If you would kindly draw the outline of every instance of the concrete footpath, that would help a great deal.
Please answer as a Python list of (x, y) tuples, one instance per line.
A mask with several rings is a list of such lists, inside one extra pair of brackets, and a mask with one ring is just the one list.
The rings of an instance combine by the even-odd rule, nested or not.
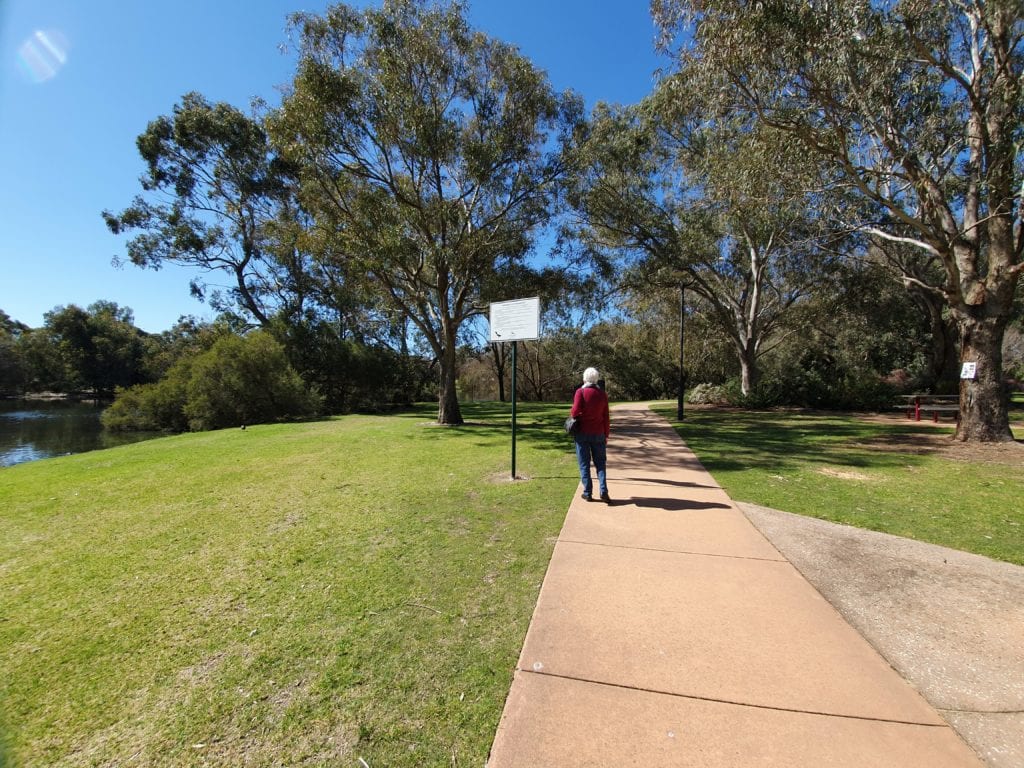
[(488, 762), (488, 768), (567, 768), (579, 766), (698, 767), (736, 766), (949, 768), (983, 765), (975, 754), (926, 700), (916, 692), (748, 520), (683, 444), (669, 424), (643, 406), (615, 408), (609, 454), (609, 484), (614, 506), (574, 499), (550, 562)]
[[(1024, 768), (1024, 567), (960, 551), (748, 504), (738, 504), (748, 518), (875, 649), (924, 696), (991, 768)], [(1007, 518), (1014, 517), (1014, 510), (1006, 510)]]

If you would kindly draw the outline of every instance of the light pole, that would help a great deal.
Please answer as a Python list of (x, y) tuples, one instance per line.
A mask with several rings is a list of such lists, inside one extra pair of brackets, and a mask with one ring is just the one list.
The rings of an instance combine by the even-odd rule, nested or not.
[(685, 315), (686, 311), (685, 296), (685, 283), (680, 283), (680, 322), (679, 345), (679, 377), (678, 386), (677, 421), (683, 421), (684, 417), (684, 410), (685, 388), (686, 378), (684, 360), (685, 324)]

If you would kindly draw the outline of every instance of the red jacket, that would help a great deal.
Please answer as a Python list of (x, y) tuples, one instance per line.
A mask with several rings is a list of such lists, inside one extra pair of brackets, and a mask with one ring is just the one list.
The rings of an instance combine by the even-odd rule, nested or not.
[(576, 390), (570, 416), (580, 421), (580, 433), (591, 435), (604, 434), (607, 440), (610, 433), (610, 423), (608, 399), (606, 393), (597, 386), (585, 385)]

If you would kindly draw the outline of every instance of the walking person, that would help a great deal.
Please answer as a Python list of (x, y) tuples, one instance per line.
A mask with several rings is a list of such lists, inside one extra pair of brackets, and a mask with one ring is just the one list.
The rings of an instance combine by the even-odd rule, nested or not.
[(570, 415), (579, 421), (580, 427), (574, 436), (577, 456), (583, 488), (582, 498), (587, 501), (593, 501), (593, 484), (590, 471), (591, 461), (596, 469), (601, 500), (611, 504), (606, 477), (606, 447), (610, 432), (610, 423), (608, 399), (604, 389), (598, 386), (600, 375), (596, 368), (590, 367), (583, 372), (583, 386), (576, 390)]

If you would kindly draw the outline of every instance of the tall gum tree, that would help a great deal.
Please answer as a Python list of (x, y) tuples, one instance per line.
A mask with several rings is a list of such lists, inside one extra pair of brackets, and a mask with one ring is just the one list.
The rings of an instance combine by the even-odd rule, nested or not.
[(324, 15), (296, 14), (292, 20), (298, 35), (300, 61), (296, 75), (279, 111), (270, 118), (271, 133), (284, 155), (303, 169), (305, 202), (347, 269), (362, 274), (393, 308), (408, 317), (427, 341), (440, 364), (439, 424), (462, 423), (456, 388), (457, 345), (462, 324), (485, 311), (482, 289), (491, 274), (528, 256), (535, 233), (546, 224), (564, 163), (556, 145), (566, 138), (582, 108), (578, 97), (554, 94), (545, 76), (514, 48), (469, 28), (462, 2), (437, 4), (414, 0), (385, 0), (381, 8), (361, 10), (344, 4), (332, 6)]
[(586, 138), (575, 148), (573, 181), (568, 199), (577, 215), (578, 238), (594, 253), (619, 252), (633, 262), (627, 281), (643, 291), (648, 283), (683, 286), (701, 296), (735, 349), (743, 394), (750, 394), (758, 382), (758, 359), (783, 337), (791, 310), (823, 276), (831, 257), (826, 245), (835, 235), (823, 230), (793, 172), (795, 160), (769, 131), (737, 131), (725, 121), (696, 119), (691, 105), (684, 109), (666, 101), (667, 95), (661, 87), (638, 107), (599, 106), (592, 116)]
[[(232, 304), (263, 327), (269, 324), (274, 313), (297, 299), (296, 291), (281, 290), (296, 281), (287, 274), (291, 265), (276, 256), (277, 247), (268, 228), (288, 207), (290, 191), (282, 163), (275, 157), (260, 123), (227, 103), (211, 103), (199, 93), (187, 93), (168, 115), (152, 120), (136, 142), (147, 169), (140, 181), (144, 191), (121, 213), (102, 212), (108, 228), (116, 235), (135, 233), (127, 244), (128, 260), (136, 266), (157, 269), (167, 263), (196, 267), (207, 273), (228, 275), (232, 302), (217, 301), (221, 310)], [(192, 281), (192, 294), (204, 299), (208, 288), (202, 278)]]
[(843, 184), (860, 196), (873, 215), (858, 223), (868, 235), (917, 248), (942, 266), (938, 280), (922, 282), (920, 274), (905, 273), (902, 279), (938, 297), (955, 317), (961, 335), (961, 361), (977, 364), (976, 378), (961, 380), (958, 441), (1012, 441), (1002, 377), (1002, 342), (1022, 269), (1022, 184), (1024, 165), (1021, 161), (1024, 7), (1019, 0), (772, 0), (752, 3), (741, 0), (652, 0), (652, 13), (662, 32), (662, 46), (677, 62), (676, 86), (680, 94), (702, 93), (711, 111), (752, 110), (762, 122), (786, 132), (838, 174)]

